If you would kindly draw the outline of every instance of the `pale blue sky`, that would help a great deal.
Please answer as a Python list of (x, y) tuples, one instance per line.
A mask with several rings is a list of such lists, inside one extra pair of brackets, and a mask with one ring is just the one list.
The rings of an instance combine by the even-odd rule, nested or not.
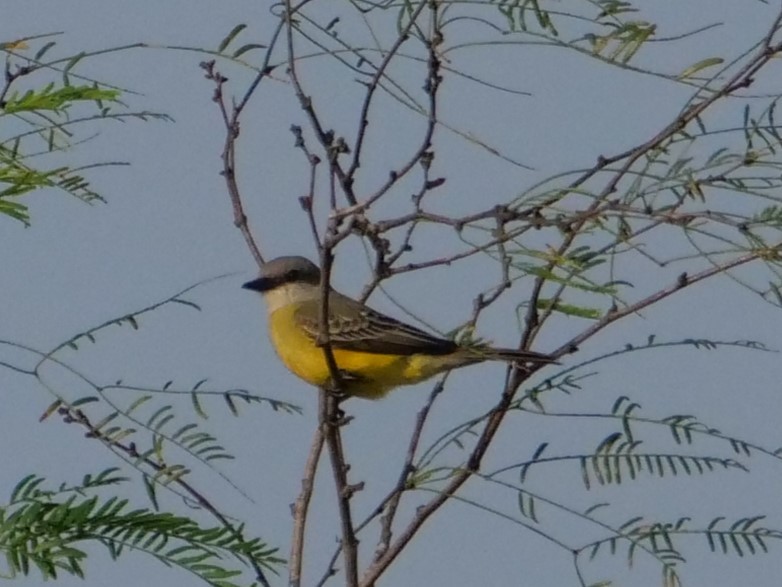
[[(68, 162), (129, 161), (130, 167), (97, 169), (89, 176), (109, 203), (87, 207), (59, 192), (30, 195), (31, 229), (0, 217), (4, 274), (0, 297), (2, 338), (45, 349), (87, 328), (160, 300), (198, 281), (231, 272), (187, 296), (202, 306), (200, 314), (178, 305), (145, 317), (140, 330), (107, 330), (96, 345), (62, 355), (96, 379), (161, 387), (169, 379), (185, 389), (205, 377), (215, 389), (238, 387), (302, 405), (304, 416), (284, 415), (253, 406), (236, 419), (216, 400), (205, 425), (237, 459), (220, 467), (255, 503), (246, 500), (212, 473), (197, 472), (204, 491), (220, 497), (222, 506), (288, 557), (291, 503), (296, 495), (315, 420), (316, 393), (283, 370), (267, 341), (261, 301), (239, 286), (257, 271), (233, 222), (219, 161), (223, 137), (210, 85), (197, 65), (204, 55), (149, 48), (117, 53), (84, 62), (81, 72), (141, 93), (127, 98), (130, 108), (166, 112), (176, 121), (101, 125), (100, 135), (68, 155)], [(478, 136), (534, 170), (513, 166), (440, 129), (435, 172), (448, 180), (431, 198), (433, 209), (470, 211), (508, 200), (550, 174), (583, 166), (649, 138), (678, 111), (690, 91), (658, 78), (619, 71), (562, 50), (527, 47), (465, 49), (452, 54), (454, 66), (532, 94), (513, 97), (446, 74), (441, 115), (446, 121)], [(551, 396), (551, 410), (606, 412), (622, 393), (641, 403), (649, 415), (695, 414), (706, 423), (766, 446), (782, 445), (776, 420), (780, 411), (778, 355), (736, 350), (697, 351), (680, 347), (609, 360), (574, 396)], [(136, 43), (214, 47), (237, 22), (250, 24), (243, 41), (265, 42), (274, 23), (265, 2), (214, 3), (202, 0), (157, 2), (3, 0), (0, 41), (57, 31), (60, 53)], [(455, 503), (430, 522), (381, 585), (576, 585), (569, 555), (519, 527)], [(312, 240), (297, 200), (307, 189), (308, 171), (289, 131), (290, 124), (307, 125), (281, 67), (247, 110), (239, 146), (239, 181), (255, 234), (265, 255), (313, 254)], [(555, 466), (537, 471), (530, 488), (580, 509), (605, 501), (614, 504), (605, 520), (618, 524), (636, 514), (667, 520), (690, 514), (702, 526), (718, 515), (735, 518), (769, 512), (769, 526), (778, 527), (779, 464), (757, 456), (750, 475), (729, 471), (700, 479), (679, 477), (584, 492), (577, 467)], [(566, 364), (656, 336), (670, 341), (690, 337), (718, 340), (755, 339), (779, 349), (780, 313), (734, 284), (723, 280), (700, 285), (597, 336)], [(5, 496), (23, 475), (39, 472), (57, 484), (117, 464), (110, 453), (57, 419), (36, 423), (52, 397), (23, 378), (0, 369), (0, 386), (6, 398), (0, 421), (11, 449), (0, 452), (0, 495)], [(659, 21), (661, 36), (672, 36), (714, 21), (727, 24), (671, 46), (653, 45), (641, 56), (641, 64), (671, 73), (713, 54), (734, 55), (762, 35), (779, 3), (693, 0), (656, 2), (647, 18)], [(430, 388), (427, 384), (399, 391), (381, 403), (350, 401), (347, 409), (357, 417), (345, 432), (353, 479), (367, 484), (354, 500), (358, 520), (394, 482), (415, 417)], [(445, 332), (468, 317), (475, 293), (494, 284), (496, 268), (472, 261), (392, 281), (390, 290), (402, 305)], [(515, 415), (487, 459), (488, 469), (527, 459), (542, 441), (564, 453), (588, 450), (612, 430), (603, 423), (525, 415)], [(775, 585), (782, 568), (778, 555), (744, 558), (709, 555), (703, 539), (691, 541), (682, 575), (689, 585)], [(487, 364), (454, 375), (427, 432), (428, 439), (488, 407), (502, 384), (504, 368)], [(391, 162), (402, 157), (422, 123), (382, 96), (377, 109), (384, 113), (370, 129), (361, 190), (386, 177)], [(63, 585), (191, 584), (188, 576), (133, 554), (115, 565), (97, 550), (84, 582), (65, 577)], [(302, 65), (302, 78), (333, 125), (347, 133), (356, 116), (350, 77), (337, 78), (322, 59)], [(332, 552), (338, 530), (330, 475), (321, 476), (314, 504), (306, 582), (311, 585)], [(660, 567), (643, 558), (629, 579), (621, 555), (585, 565), (589, 582), (614, 577), (618, 584), (657, 585)], [(485, 314), (477, 333), (505, 346), (516, 345), (518, 334), (512, 295)], [(337, 260), (333, 283), (344, 292), (358, 293), (369, 274), (359, 248), (349, 245)], [(544, 527), (575, 544), (596, 534), (593, 527), (552, 512)], [(570, 318), (539, 337), (537, 350), (555, 349), (586, 324)], [(513, 512), (515, 495), (473, 483), (466, 494)], [(453, 245), (453, 239), (431, 232), (415, 243), (423, 258)], [(414, 183), (398, 189), (380, 209), (393, 211), (406, 204)], [(86, 393), (52, 370), (52, 383), (70, 398)], [(374, 306), (401, 317), (400, 311), (382, 295), (373, 298)], [(704, 442), (692, 452), (728, 454), (724, 446)], [(225, 67), (238, 92), (249, 74)], [(421, 82), (401, 67), (397, 75), (416, 90)], [(194, 418), (187, 397), (177, 405), (185, 421)], [(649, 269), (641, 264), (630, 273), (642, 283)], [(656, 446), (676, 450), (661, 431), (649, 435), (666, 442)], [(0, 361), (20, 356), (0, 348)], [(741, 122), (727, 106), (726, 121)], [(764, 89), (779, 92), (773, 78)], [(142, 489), (131, 494), (145, 505)], [(36, 575), (20, 584), (38, 585)]]

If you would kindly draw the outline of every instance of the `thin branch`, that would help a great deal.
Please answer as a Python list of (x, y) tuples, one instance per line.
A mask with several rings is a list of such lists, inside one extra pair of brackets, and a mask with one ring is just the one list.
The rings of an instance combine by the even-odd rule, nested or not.
[(778, 254), (782, 245), (778, 245), (770, 251), (757, 251), (737, 258), (725, 263), (717, 265), (691, 276), (683, 272), (674, 283), (622, 309), (618, 309), (605, 315), (602, 319), (596, 322), (591, 326), (554, 351), (553, 356), (557, 357), (573, 351), (580, 344), (593, 336), (602, 329), (628, 315), (633, 314), (691, 285), (763, 257), (772, 252)]
[(403, 494), (407, 488), (409, 476), (415, 472), (414, 462), (423, 430), (435, 401), (443, 390), (447, 374), (435, 386), (431, 392), (426, 403), (417, 414), (414, 428), (409, 441), (405, 460), (395, 487), (392, 491), (390, 499), (384, 502), (386, 512), (382, 519), (380, 535), (380, 541), (376, 548), (374, 560), (378, 560), (384, 555), (392, 541), (392, 529), (396, 514)]
[[(213, 100), (219, 107), (226, 133), (221, 157), (223, 164), (221, 174), (225, 179), (234, 216), (234, 224), (240, 231), (250, 251), (259, 267), (263, 265), (264, 260), (259, 248), (254, 239), (244, 208), (236, 176), (235, 149), (240, 130), (238, 112), (229, 115), (224, 94), (224, 86), (228, 79), (216, 70), (214, 60), (201, 63), (207, 79), (214, 82), (215, 87), (213, 95)], [(259, 77), (255, 80), (258, 82), (263, 78)]]
[(319, 393), (319, 417), (329, 452), (332, 470), (336, 487), (342, 533), (341, 546), (345, 568), (345, 579), (347, 587), (358, 587), (358, 543), (352, 519), (350, 501), (354, 492), (363, 488), (363, 484), (350, 485), (347, 478), (349, 468), (344, 452), (340, 432), (340, 428), (345, 422), (339, 412), (337, 395), (329, 391), (321, 389)]
[(294, 522), (289, 565), (289, 587), (300, 587), (302, 583), (303, 552), (306, 535), (306, 524), (310, 502), (314, 487), (314, 482), (324, 442), (324, 434), (319, 426), (315, 431), (309, 454), (307, 459), (301, 484), (302, 489), (293, 506), (292, 510)]

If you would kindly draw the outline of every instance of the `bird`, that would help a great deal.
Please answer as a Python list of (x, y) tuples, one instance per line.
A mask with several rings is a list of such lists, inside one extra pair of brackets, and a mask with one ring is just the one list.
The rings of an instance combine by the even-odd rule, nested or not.
[[(415, 384), (446, 371), (489, 360), (505, 361), (520, 366), (556, 363), (552, 356), (531, 351), (496, 348), (483, 344), (465, 346), (448, 339), (437, 337), (375, 310), (363, 303), (330, 289), (328, 300), (328, 340), (339, 375), (339, 392), (345, 395), (378, 400), (397, 387)], [(319, 341), (319, 319), (322, 302), (321, 269), (307, 258), (299, 256), (282, 256), (263, 263), (259, 278), (244, 283), (242, 287), (262, 294), (267, 308), (269, 336), (277, 354), (286, 367), (299, 378), (317, 387), (328, 388), (333, 381), (323, 346)]]

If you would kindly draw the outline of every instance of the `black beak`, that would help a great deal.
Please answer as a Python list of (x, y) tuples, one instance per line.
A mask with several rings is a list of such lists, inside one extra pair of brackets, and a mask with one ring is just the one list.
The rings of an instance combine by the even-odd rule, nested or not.
[(253, 280), (247, 282), (242, 285), (242, 289), (243, 288), (251, 290), (258, 292), (263, 292), (268, 290), (273, 287), (273, 280), (264, 277), (260, 277)]

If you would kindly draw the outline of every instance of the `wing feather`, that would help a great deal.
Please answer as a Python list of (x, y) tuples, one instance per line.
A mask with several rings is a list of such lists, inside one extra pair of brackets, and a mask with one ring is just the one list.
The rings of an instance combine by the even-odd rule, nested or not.
[[(439, 355), (453, 353), (459, 346), (452, 341), (431, 335), (413, 326), (401, 322), (374, 310), (334, 291), (330, 297), (329, 336), (331, 348), (371, 353), (409, 355), (421, 353)], [(294, 316), (298, 324), (312, 339), (317, 339), (319, 331), (317, 301), (304, 303)]]

